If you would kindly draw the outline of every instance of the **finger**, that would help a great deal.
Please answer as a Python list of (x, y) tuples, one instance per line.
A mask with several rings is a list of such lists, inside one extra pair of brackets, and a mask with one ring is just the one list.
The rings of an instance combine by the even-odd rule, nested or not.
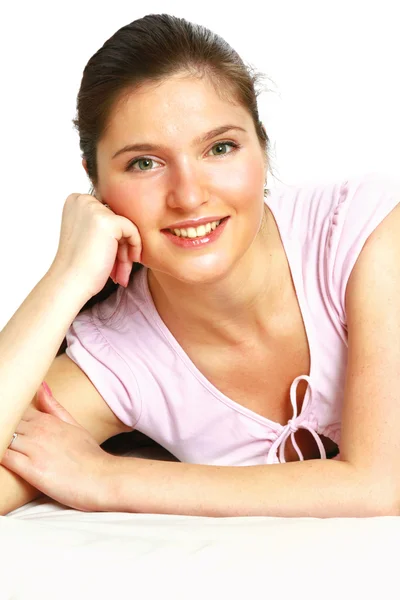
[(117, 253), (117, 257), (118, 261), (122, 262), (126, 262), (129, 260), (128, 257), (128, 246), (125, 240), (121, 240), (117, 243), (119, 244)]
[(117, 268), (116, 276), (116, 280), (122, 285), (126, 288), (129, 282), (129, 277), (132, 267), (132, 263), (128, 263), (124, 262), (124, 263), (119, 262)]
[[(37, 409), (41, 414), (46, 413), (53, 413), (52, 409), (54, 405), (51, 401), (52, 395), (49, 395), (43, 386), (40, 387), (36, 395), (37, 399)], [(40, 415), (36, 414), (32, 414), (32, 418), (36, 418)]]
[(142, 251), (142, 241), (140, 233), (137, 227), (130, 221), (124, 217), (120, 217), (121, 233), (119, 239), (124, 239), (127, 245), (135, 249), (135, 255), (132, 262), (140, 262), (141, 255)]
[(129, 260), (128, 253), (128, 244), (123, 240), (119, 242), (119, 246), (117, 254), (117, 259), (116, 280), (122, 285), (126, 287), (129, 281), (129, 275), (132, 268), (132, 264)]
[(142, 249), (142, 242), (140, 236), (139, 236), (135, 239), (134, 243), (129, 243), (128, 246), (128, 256), (129, 260), (132, 260), (132, 262), (140, 262), (141, 255)]
[(7, 449), (4, 454), (0, 462), (3, 466), (12, 471), (24, 479), (24, 480), (29, 482), (29, 479), (28, 479), (30, 471), (30, 458), (25, 454), (15, 450), (11, 449)]
[(41, 397), (40, 401), (43, 408), (43, 411), (65, 422), (75, 426), (82, 427), (67, 410), (52, 396), (46, 393), (44, 393)]
[(31, 439), (20, 430), (22, 429), (19, 424), (16, 431), (19, 435), (14, 439), (10, 441), (11, 445), (7, 449), (7, 451), (13, 451), (14, 453), (21, 454), (28, 456), (29, 454), (29, 446), (30, 448), (29, 439)]
[(31, 404), (26, 408), (21, 420), (30, 421), (35, 419), (39, 417), (42, 411), (40, 409), (40, 394), (38, 391), (35, 397), (35, 404)]
[(44, 413), (49, 414), (67, 423), (77, 426), (81, 427), (80, 425), (68, 411), (58, 402), (54, 396), (50, 393), (42, 386), (41, 386), (37, 394), (38, 402), (38, 407), (41, 411), (42, 415)]
[(18, 424), (15, 429), (15, 433), (19, 435), (18, 436), (12, 443), (12, 445), (16, 444), (20, 435), (27, 435), (32, 428), (32, 424), (28, 421), (23, 420), (22, 418), (21, 420)]
[(128, 250), (128, 257), (131, 262), (140, 262), (142, 248), (141, 245), (137, 246), (135, 246), (129, 245)]
[(124, 217), (120, 217), (118, 223), (121, 227), (120, 231), (121, 235), (117, 237), (121, 240), (123, 238), (130, 246), (139, 246), (141, 242), (141, 238), (140, 233), (137, 227), (128, 219)]
[(32, 403), (28, 406), (23, 415), (23, 418), (28, 421), (38, 417), (38, 416), (41, 411), (41, 398), (47, 393), (43, 385), (40, 385), (36, 393)]
[(116, 259), (115, 262), (111, 272), (109, 276), (114, 282), (115, 283), (116, 283), (115, 276), (116, 278), (117, 261)]
[[(18, 424), (14, 432), (18, 434), (14, 439), (10, 440), (9, 449), (29, 455), (32, 449), (32, 443), (36, 439), (43, 433), (42, 430), (38, 431), (36, 424), (34, 424), (32, 420), (30, 421), (25, 421), (23, 418)], [(39, 411), (36, 411), (41, 415), (44, 414)]]

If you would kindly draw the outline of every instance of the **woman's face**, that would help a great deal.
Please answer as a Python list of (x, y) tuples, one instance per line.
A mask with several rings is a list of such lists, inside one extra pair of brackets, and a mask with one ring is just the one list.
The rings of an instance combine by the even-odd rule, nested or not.
[[(157, 85), (150, 84), (131, 94), (115, 111), (107, 133), (99, 143), (97, 152), (98, 168), (98, 184), (96, 195), (116, 213), (130, 219), (137, 227), (142, 239), (142, 263), (154, 271), (159, 271), (185, 282), (211, 283), (226, 274), (246, 252), (256, 237), (263, 217), (264, 203), (263, 189), (266, 172), (265, 157), (257, 137), (251, 117), (243, 107), (221, 100), (208, 80), (178, 76), (174, 76)], [(188, 248), (176, 245), (163, 231), (182, 221), (201, 218), (229, 217), (215, 242)], [(201, 141), (208, 132), (227, 125), (238, 127), (221, 132)], [(124, 147), (140, 144), (153, 147), (121, 151)]]

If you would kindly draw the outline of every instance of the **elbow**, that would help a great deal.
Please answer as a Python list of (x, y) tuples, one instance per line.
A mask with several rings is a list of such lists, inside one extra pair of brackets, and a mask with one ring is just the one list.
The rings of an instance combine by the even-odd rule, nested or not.
[(387, 503), (380, 503), (377, 507), (374, 514), (371, 516), (400, 516), (400, 503), (398, 498), (393, 502)]
[(389, 476), (387, 477), (381, 477), (377, 483), (376, 490), (377, 491), (376, 498), (376, 516), (400, 516), (400, 487), (394, 477)]
[(355, 508), (359, 517), (365, 517), (400, 516), (400, 486), (392, 476), (388, 474), (365, 472), (365, 468), (361, 469), (355, 467), (347, 463), (353, 470), (353, 477), (355, 477), (356, 485), (354, 491), (358, 497), (357, 505)]
[(400, 496), (397, 490), (393, 491), (392, 487), (380, 485), (375, 496), (375, 501), (369, 504), (370, 514), (369, 516), (375, 517), (390, 516), (400, 516)]

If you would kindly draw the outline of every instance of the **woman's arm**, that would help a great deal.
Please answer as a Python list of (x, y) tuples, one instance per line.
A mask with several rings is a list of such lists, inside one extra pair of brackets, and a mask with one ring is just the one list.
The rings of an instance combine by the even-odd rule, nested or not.
[(82, 296), (79, 285), (72, 275), (51, 268), (33, 289), (0, 333), (0, 457), (2, 457), (11, 440), (14, 431), (27, 407), (36, 393), (53, 361), (69, 326), (88, 298)]
[(114, 512), (131, 512), (219, 517), (255, 516), (327, 518), (325, 517), (359, 517), (386, 516), (394, 513), (390, 493), (384, 505), (385, 491), (366, 478), (358, 474), (356, 469), (346, 462), (320, 459), (278, 464), (237, 467), (203, 465), (115, 456), (113, 468), (102, 483), (104, 505), (98, 510)]

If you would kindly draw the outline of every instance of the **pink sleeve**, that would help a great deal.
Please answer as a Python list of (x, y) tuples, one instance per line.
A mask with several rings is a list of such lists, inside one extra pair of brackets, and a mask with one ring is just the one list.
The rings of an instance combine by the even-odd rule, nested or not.
[(346, 287), (352, 270), (368, 237), (400, 201), (400, 184), (387, 176), (370, 174), (363, 177), (346, 181), (341, 187), (338, 200), (331, 218), (330, 230), (327, 240), (327, 252), (330, 278), (331, 296), (334, 300), (342, 324), (346, 327), (345, 300)]
[(66, 354), (78, 365), (91, 381), (115, 415), (125, 424), (134, 429), (140, 417), (141, 403), (138, 387), (134, 374), (125, 360), (118, 354), (118, 350), (112, 346), (106, 337), (107, 329), (103, 330), (99, 321), (94, 317), (91, 310), (87, 310), (77, 315), (66, 334), (67, 347)]

